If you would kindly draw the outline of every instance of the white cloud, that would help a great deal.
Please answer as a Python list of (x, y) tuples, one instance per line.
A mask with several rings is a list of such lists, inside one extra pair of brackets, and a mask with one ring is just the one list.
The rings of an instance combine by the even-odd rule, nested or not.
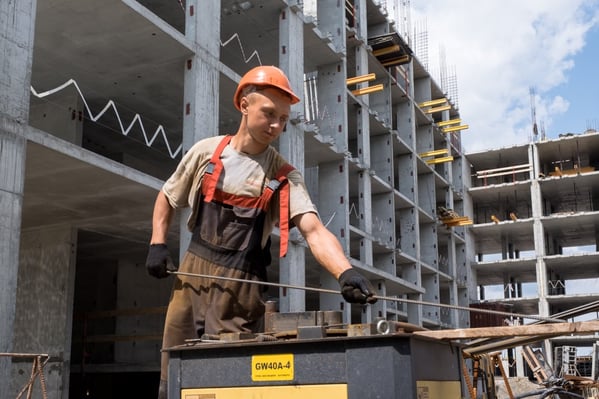
[(547, 92), (566, 82), (570, 73), (576, 72), (573, 57), (583, 49), (585, 44), (585, 34), (597, 23), (598, 1), (581, 0), (555, 1), (533, 0), (523, 1), (517, 0), (493, 1), (455, 0), (450, 2), (442, 0), (429, 0), (425, 2), (412, 2), (412, 25), (417, 26), (425, 22), (428, 33), (429, 70), (439, 69), (439, 49), (444, 49), (445, 64), (455, 70), (457, 76), (459, 109), (463, 122), (471, 127), (461, 134), (466, 152), (470, 152), (524, 143), (528, 141), (532, 131), (530, 87), (535, 87), (536, 120), (549, 128), (553, 116), (568, 111), (569, 101), (559, 96), (551, 97)]

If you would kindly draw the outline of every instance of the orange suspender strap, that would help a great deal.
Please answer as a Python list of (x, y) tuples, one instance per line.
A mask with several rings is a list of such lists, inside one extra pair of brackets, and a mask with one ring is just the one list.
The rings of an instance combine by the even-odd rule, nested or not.
[(214, 152), (205, 172), (202, 190), (205, 197), (204, 202), (211, 202), (223, 167), (222, 161), (220, 159), (221, 154), (230, 141), (233, 136), (227, 135), (221, 141)]
[(279, 192), (280, 207), (279, 216), (280, 242), (280, 257), (284, 257), (286, 255), (288, 247), (289, 229), (289, 213), (290, 187), (287, 178), (287, 174), (295, 168), (289, 164), (285, 164), (277, 172), (276, 178), (282, 185)]
[[(285, 164), (277, 171), (275, 179), (270, 182), (272, 183), (276, 182), (276, 185), (267, 187), (270, 192), (263, 193), (262, 199), (268, 202), (272, 194), (278, 189), (280, 189), (279, 193), (280, 199), (279, 226), (280, 230), (280, 257), (284, 257), (287, 253), (289, 232), (289, 209), (290, 191), (289, 184), (287, 180), (287, 174), (295, 168), (289, 164)], [(212, 202), (216, 188), (223, 166), (220, 156), (225, 148), (229, 143), (233, 136), (227, 135), (221, 141), (214, 152), (208, 165), (204, 175), (204, 180), (202, 184), (202, 191), (204, 195), (204, 202)]]

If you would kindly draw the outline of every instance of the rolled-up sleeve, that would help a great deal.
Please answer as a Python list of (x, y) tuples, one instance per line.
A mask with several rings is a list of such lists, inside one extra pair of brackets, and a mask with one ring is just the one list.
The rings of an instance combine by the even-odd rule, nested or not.
[(194, 227), (198, 208), (198, 191), (200, 187), (203, 175), (217, 144), (221, 138), (216, 136), (198, 142), (191, 147), (189, 151), (185, 154), (174, 172), (163, 185), (162, 190), (170, 205), (173, 209), (191, 207), (192, 211), (189, 217), (187, 225), (190, 230)]
[(287, 176), (290, 186), (290, 203), (289, 205), (290, 209), (289, 217), (291, 219), (298, 215), (310, 212), (316, 213), (318, 214), (316, 206), (313, 203), (305, 184), (303, 177), (299, 171), (293, 170)]

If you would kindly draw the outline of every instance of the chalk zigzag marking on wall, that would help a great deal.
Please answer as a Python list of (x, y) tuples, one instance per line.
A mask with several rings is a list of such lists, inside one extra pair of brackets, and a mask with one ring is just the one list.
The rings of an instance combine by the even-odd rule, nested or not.
[(251, 54), (249, 58), (246, 57), (243, 45), (242, 44), (238, 34), (236, 33), (235, 33), (228, 39), (223, 43), (222, 40), (220, 43), (222, 48), (226, 46), (232, 41), (236, 39), (241, 51), (243, 59), (246, 64), (253, 58), (256, 57), (258, 60), (259, 65), (263, 65), (262, 64), (259, 54), (257, 50), (254, 50)]
[[(148, 138), (141, 116), (137, 112), (129, 124), (125, 129), (116, 105), (113, 100), (109, 100), (101, 111), (95, 115), (91, 111), (83, 94), (77, 83), (73, 78), (69, 80), (53, 89), (38, 93), (32, 85), (30, 88), (31, 93), (36, 97), (41, 99), (45, 97), (49, 96), (62, 90), (69, 86), (73, 85), (76, 89), (84, 104), (88, 117), (94, 122), (98, 121), (110, 108), (112, 108), (118, 121), (121, 131), (124, 136), (128, 136), (130, 131), (137, 122), (142, 131), (146, 145), (150, 148), (160, 134), (163, 138), (169, 153), (170, 157), (174, 159), (182, 151), (182, 143), (173, 151), (167, 138), (166, 133), (162, 125), (159, 125), (151, 138)], [(247, 58), (245, 52), (238, 34), (236, 33), (224, 42), (220, 42), (222, 47), (227, 46), (231, 41), (236, 40), (239, 45), (242, 56), (246, 64), (254, 58), (257, 58), (259, 64), (262, 64), (258, 51), (254, 50)]]
[(148, 138), (141, 116), (136, 113), (129, 125), (125, 128), (117, 108), (113, 100), (109, 100), (101, 111), (95, 115), (93, 115), (81, 90), (75, 80), (70, 79), (56, 88), (40, 93), (38, 93), (31, 85), (30, 90), (33, 95), (40, 99), (46, 97), (62, 90), (71, 85), (73, 85), (77, 91), (83, 102), (89, 118), (94, 122), (101, 118), (110, 108), (112, 108), (119, 124), (121, 132), (124, 136), (128, 136), (130, 131), (137, 122), (142, 131), (146, 145), (150, 148), (160, 134), (163, 138), (169, 153), (170, 157), (174, 159), (181, 151), (183, 144), (179, 144), (175, 151), (172, 151), (165, 131), (162, 125), (159, 125), (151, 138)]

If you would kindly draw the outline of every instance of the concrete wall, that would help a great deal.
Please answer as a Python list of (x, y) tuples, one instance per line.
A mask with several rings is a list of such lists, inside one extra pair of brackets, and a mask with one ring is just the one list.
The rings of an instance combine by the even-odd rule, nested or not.
[[(23, 232), (21, 236), (20, 266), (18, 280), (13, 351), (18, 353), (39, 354), (50, 354), (50, 362), (43, 368), (49, 398), (68, 398), (68, 391), (62, 391), (68, 386), (70, 365), (72, 306), (74, 289), (76, 234), (68, 225), (53, 228)], [(11, 381), (14, 395), (27, 383), (31, 373), (31, 361), (13, 361)], [(35, 385), (37, 392), (41, 392), (39, 383)]]
[(64, 90), (54, 94), (50, 98), (38, 99), (33, 96), (30, 110), (29, 123), (32, 126), (45, 131), (71, 143), (82, 146), (82, 137), (84, 110), (83, 103), (79, 94), (75, 88), (71, 86), (70, 90)]
[[(0, 353), (12, 352), (13, 329), (18, 267), (18, 253), (24, 179), (24, 163), (26, 142), (22, 135), (23, 124), (28, 119), (29, 92), (32, 57), (34, 25), (36, 0), (9, 1), (0, 2), (0, 97), (0, 171), (0, 245), (0, 318)], [(10, 357), (0, 357), (0, 381), (8, 381), (10, 373)], [(0, 398), (8, 397), (8, 384), (0, 384)]]

